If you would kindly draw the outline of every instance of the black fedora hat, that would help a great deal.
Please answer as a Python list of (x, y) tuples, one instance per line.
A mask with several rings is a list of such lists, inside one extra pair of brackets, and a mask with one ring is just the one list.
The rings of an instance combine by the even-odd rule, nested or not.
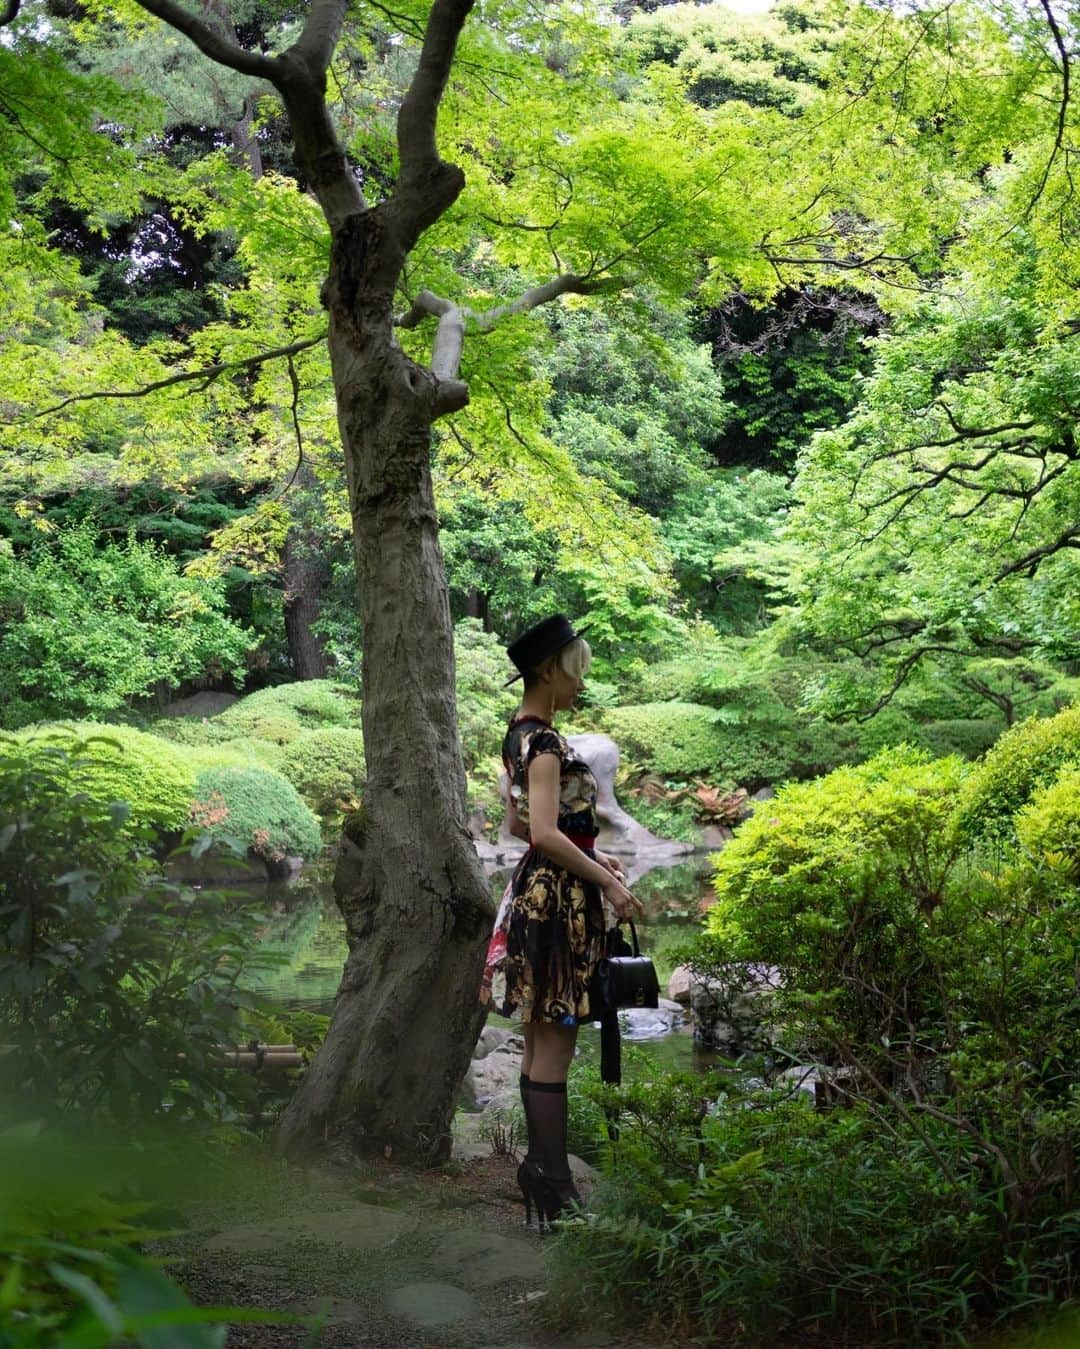
[(507, 654), (519, 673), (507, 681), (507, 686), (536, 668), (543, 662), (588, 630), (588, 624), (576, 630), (564, 614), (555, 614), (530, 628), (506, 648)]

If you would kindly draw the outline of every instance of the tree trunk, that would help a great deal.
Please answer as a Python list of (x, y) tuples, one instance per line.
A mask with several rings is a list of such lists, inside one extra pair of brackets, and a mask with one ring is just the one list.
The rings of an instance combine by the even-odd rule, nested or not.
[(318, 552), (319, 539), (311, 525), (311, 516), (318, 503), (311, 495), (316, 489), (315, 475), (305, 461), (298, 469), (295, 486), (300, 490), (302, 503), (286, 538), (282, 556), (284, 591), (284, 619), (290, 660), (297, 680), (323, 679), (328, 673), (328, 660), (321, 640), (314, 631), (329, 580), (328, 568)]
[(291, 1152), (322, 1148), (335, 1137), (362, 1154), (389, 1154), (409, 1160), (435, 1160), (447, 1157), (456, 1095), (484, 1016), (476, 998), (493, 911), (489, 888), (466, 826), (465, 784), (456, 725), (452, 630), (429, 465), (438, 380), (403, 355), (392, 333), (389, 289), (369, 274), (379, 266), (379, 208), (356, 216), (336, 239), (326, 297), (331, 316), (330, 346), (346, 464), (363, 624), (363, 718), (368, 776), (363, 809), (347, 822), (334, 888), (346, 922), (349, 952), (329, 1031), (279, 1126), (278, 1145)]

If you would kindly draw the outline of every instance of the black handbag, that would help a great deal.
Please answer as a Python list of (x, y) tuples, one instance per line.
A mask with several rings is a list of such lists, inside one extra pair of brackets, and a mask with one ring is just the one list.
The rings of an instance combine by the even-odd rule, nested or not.
[(609, 947), (609, 954), (599, 961), (590, 987), (590, 1006), (593, 1014), (598, 1020), (610, 1013), (633, 1008), (657, 1008), (659, 1004), (659, 982), (652, 959), (641, 954), (634, 922), (629, 921), (632, 947), (618, 935), (618, 947)]

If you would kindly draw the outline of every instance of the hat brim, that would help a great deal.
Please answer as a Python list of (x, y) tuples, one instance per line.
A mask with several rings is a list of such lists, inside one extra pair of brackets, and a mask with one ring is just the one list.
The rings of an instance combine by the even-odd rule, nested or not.
[[(541, 659), (540, 664), (545, 660), (549, 659), (574, 641), (583, 636), (594, 624), (586, 623), (575, 629), (574, 636)], [(515, 683), (524, 678), (524, 672), (519, 671), (504, 683), (503, 687), (508, 688)]]

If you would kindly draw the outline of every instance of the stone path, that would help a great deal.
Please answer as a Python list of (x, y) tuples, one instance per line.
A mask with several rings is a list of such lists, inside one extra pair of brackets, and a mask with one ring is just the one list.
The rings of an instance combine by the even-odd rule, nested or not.
[(418, 1175), (385, 1165), (312, 1171), (253, 1157), (249, 1174), (233, 1175), (214, 1195), (186, 1204), (186, 1232), (161, 1246), (175, 1260), (176, 1274), (198, 1303), (269, 1309), (322, 1320), (318, 1336), (298, 1325), (240, 1325), (229, 1329), (228, 1349), (531, 1349), (662, 1349), (667, 1339), (599, 1325), (581, 1328), (561, 1322), (549, 1288), (543, 1239), (522, 1227), (522, 1212), (514, 1180), (515, 1162), (475, 1145), (444, 1171)]

